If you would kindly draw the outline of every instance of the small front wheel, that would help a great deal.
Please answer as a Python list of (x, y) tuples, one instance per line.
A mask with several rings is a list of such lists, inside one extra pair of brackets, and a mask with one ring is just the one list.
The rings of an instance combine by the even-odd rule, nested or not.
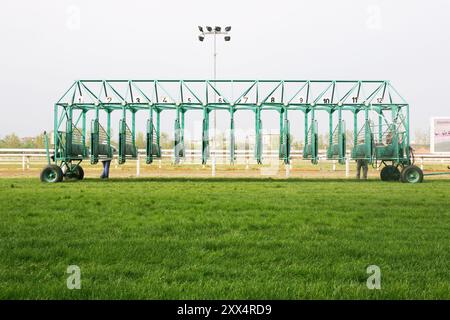
[(78, 180), (82, 180), (84, 177), (84, 171), (82, 167), (78, 165), (79, 166), (76, 166), (74, 174), (75, 174), (75, 178)]
[(398, 168), (396, 166), (392, 165), (385, 165), (387, 166), (383, 167), (380, 173), (380, 177), (382, 181), (399, 181), (400, 179), (400, 172)]
[(404, 168), (401, 173), (401, 181), (405, 183), (407, 182), (410, 183), (421, 183), (423, 180), (423, 171), (418, 167), (414, 165), (411, 165)]
[(59, 166), (55, 165), (49, 165), (43, 169), (40, 175), (40, 180), (43, 182), (53, 183), (60, 182), (63, 180), (63, 174), (62, 170)]
[(63, 171), (63, 176), (68, 180), (74, 179), (75, 180), (82, 180), (84, 177), (84, 171), (82, 167), (80, 165), (68, 164), (68, 165)]

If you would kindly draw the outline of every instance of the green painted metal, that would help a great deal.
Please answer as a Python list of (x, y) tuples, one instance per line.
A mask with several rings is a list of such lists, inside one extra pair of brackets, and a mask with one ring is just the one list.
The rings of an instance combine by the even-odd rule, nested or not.
[[(345, 164), (346, 154), (346, 138), (345, 121), (339, 118), (338, 123), (334, 129), (332, 129), (332, 133), (330, 137), (329, 145), (327, 149), (327, 159), (337, 159), (340, 164)], [(330, 118), (330, 126), (333, 124)]]
[(262, 164), (262, 154), (263, 150), (262, 139), (262, 131), (261, 110), (259, 107), (255, 109), (255, 158), (258, 164)]
[(175, 120), (174, 137), (174, 153), (175, 163), (177, 164), (179, 163), (181, 158), (183, 158), (185, 154), (184, 145), (184, 113), (179, 110), (177, 110), (177, 119)]
[(230, 158), (230, 163), (233, 165), (236, 159), (235, 151), (236, 151), (235, 137), (234, 128), (234, 110), (231, 106), (230, 109), (230, 144), (229, 148)]
[(203, 113), (203, 117), (202, 138), (202, 164), (206, 164), (209, 157), (209, 112), (208, 108), (204, 108)]
[(280, 133), (279, 154), (279, 158), (283, 160), (285, 164), (289, 164), (290, 162), (290, 124), (289, 122), (287, 113), (287, 109), (283, 109), (281, 110), (280, 111)]
[(311, 159), (312, 164), (317, 164), (318, 162), (318, 125), (317, 121), (314, 116), (314, 111), (312, 111), (311, 122), (308, 129), (305, 140), (303, 152), (303, 159)]
[[(137, 158), (137, 149), (135, 143), (135, 137), (134, 139), (135, 133), (133, 128), (134, 126), (134, 121), (132, 121), (132, 129), (130, 129), (126, 122), (126, 112), (124, 107), (123, 112), (123, 117), (120, 121), (119, 130), (119, 141), (118, 160), (119, 164), (125, 163), (128, 157), (133, 158)], [(135, 113), (133, 111), (132, 115)]]
[[(209, 113), (214, 110), (227, 110), (230, 115), (230, 143), (229, 148), (230, 162), (234, 164), (236, 147), (234, 122), (241, 110), (252, 110), (255, 116), (255, 160), (262, 164), (263, 146), (263, 135), (261, 113), (271, 109), (279, 112), (280, 130), (279, 158), (289, 164), (291, 150), (289, 114), (296, 109), (304, 113), (305, 132), (304, 158), (318, 163), (318, 127), (316, 112), (325, 112), (329, 114), (329, 136), (327, 157), (344, 163), (346, 156), (345, 124), (341, 114), (348, 112), (354, 114), (352, 154), (352, 159), (365, 159), (370, 162), (391, 161), (397, 165), (407, 165), (411, 163), (409, 148), (409, 105), (390, 83), (384, 80), (180, 80), (77, 80), (54, 105), (54, 121), (55, 163), (61, 164), (90, 158), (92, 163), (96, 163), (100, 157), (112, 157), (111, 134), (111, 113), (123, 111), (119, 127), (119, 163), (124, 163), (127, 158), (136, 158), (136, 115), (141, 116), (143, 109), (148, 118), (147, 129), (146, 163), (151, 164), (154, 158), (161, 156), (160, 137), (160, 115), (167, 110), (173, 110), (177, 113), (174, 128), (174, 162), (178, 163), (185, 155), (184, 131), (186, 111), (199, 110), (203, 112), (202, 138), (202, 163), (206, 164), (209, 158)], [(88, 146), (86, 121), (91, 118), (90, 145)], [(102, 111), (107, 113), (106, 123), (100, 123), (99, 115)], [(358, 115), (362, 111), (365, 122), (358, 124)], [(376, 116), (376, 125), (371, 122), (370, 115)], [(337, 110), (338, 120), (334, 124), (333, 115)], [(129, 128), (126, 114), (132, 115)]]

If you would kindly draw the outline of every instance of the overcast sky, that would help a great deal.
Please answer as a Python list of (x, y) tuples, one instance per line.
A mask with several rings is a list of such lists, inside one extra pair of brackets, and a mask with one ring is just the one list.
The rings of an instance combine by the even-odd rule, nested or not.
[[(211, 42), (199, 42), (197, 25), (232, 25), (232, 42), (219, 42), (218, 79), (388, 79), (411, 105), (412, 132), (417, 128), (427, 129), (431, 116), (450, 116), (450, 103), (448, 97), (450, 90), (450, 1), (387, 0), (245, 1), (205, 1), (77, 0), (2, 0), (0, 15), (0, 94), (1, 98), (0, 137), (12, 132), (22, 135), (33, 135), (52, 128), (52, 105), (76, 79), (151, 79), (212, 78)], [(253, 121), (248, 120), (248, 125), (253, 127)], [(166, 128), (174, 128), (171, 122)]]

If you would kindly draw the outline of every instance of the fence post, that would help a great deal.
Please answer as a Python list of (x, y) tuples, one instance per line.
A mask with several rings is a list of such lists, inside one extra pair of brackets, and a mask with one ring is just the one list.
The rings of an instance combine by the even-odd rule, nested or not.
[(214, 177), (216, 176), (216, 159), (215, 154), (212, 160), (212, 173), (211, 171), (212, 177)]
[(345, 173), (346, 177), (349, 177), (350, 175), (350, 162), (348, 157), (346, 158), (345, 167)]
[(140, 175), (140, 160), (139, 153), (137, 154), (136, 169), (136, 176), (139, 177)]
[(22, 170), (25, 171), (25, 155), (22, 155)]

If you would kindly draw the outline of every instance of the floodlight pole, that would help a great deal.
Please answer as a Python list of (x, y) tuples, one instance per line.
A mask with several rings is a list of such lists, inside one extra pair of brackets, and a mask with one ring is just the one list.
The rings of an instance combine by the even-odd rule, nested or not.
[[(217, 121), (216, 114), (216, 109), (214, 109), (213, 114), (213, 121), (214, 121), (213, 125), (214, 131), (213, 144), (213, 148), (212, 171), (212, 176), (216, 176), (216, 152), (217, 148), (216, 143), (216, 132), (217, 134), (216, 125), (216, 119)], [(217, 34), (215, 30), (214, 32), (214, 60), (213, 58), (214, 64), (213, 75), (214, 81), (216, 81), (217, 61), (217, 47), (216, 42)], [(216, 94), (214, 91), (214, 104), (216, 101)], [(214, 82), (214, 86), (216, 86), (216, 82)]]
[[(225, 35), (225, 41), (230, 41), (228, 34), (232, 27), (226, 27), (223, 32), (221, 27), (216, 27), (212, 28), (210, 27), (206, 27), (207, 31), (206, 32), (200, 27), (199, 27), (201, 34), (198, 39), (203, 42), (205, 35), (214, 35), (213, 52), (213, 74), (214, 86), (216, 85), (217, 75), (217, 34)], [(212, 146), (213, 144), (212, 161), (212, 176), (215, 176), (216, 172), (216, 151), (217, 147), (216, 143), (217, 123), (216, 108), (213, 111), (213, 141)], [(217, 95), (214, 91), (214, 104), (216, 101)]]

